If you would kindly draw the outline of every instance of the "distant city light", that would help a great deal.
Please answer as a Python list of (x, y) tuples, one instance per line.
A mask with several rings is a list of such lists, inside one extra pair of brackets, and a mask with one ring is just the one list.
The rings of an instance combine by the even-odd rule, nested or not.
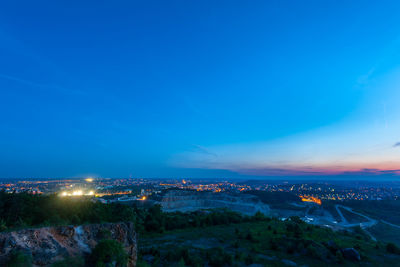
[(94, 196), (95, 194), (96, 193), (92, 190), (85, 192), (82, 190), (74, 190), (76, 191), (69, 192), (65, 191), (60, 194), (60, 196), (64, 197), (71, 196)]
[(88, 182), (92, 182), (95, 180), (92, 178), (86, 178), (85, 181)]
[(301, 201), (306, 202), (312, 202), (317, 204), (320, 205), (322, 204), (321, 199), (311, 196), (300, 195), (299, 197), (301, 198)]
[(73, 191), (72, 195), (75, 196), (79, 196), (83, 195), (83, 192), (80, 190), (75, 190), (77, 191)]

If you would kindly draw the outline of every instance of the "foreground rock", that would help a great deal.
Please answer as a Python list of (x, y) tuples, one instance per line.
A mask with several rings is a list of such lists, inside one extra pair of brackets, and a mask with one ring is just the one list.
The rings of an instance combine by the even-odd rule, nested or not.
[(46, 227), (33, 229), (27, 229), (5, 233), (0, 233), (0, 267), (5, 265), (13, 251), (20, 251), (32, 257), (33, 266), (48, 266), (55, 262), (63, 259), (67, 257), (73, 257), (84, 256), (92, 250), (100, 240), (107, 238), (116, 240), (122, 244), (129, 257), (128, 267), (136, 266), (137, 252), (136, 234), (132, 223), (107, 223), (105, 224), (95, 224), (79, 226)]
[(360, 261), (361, 259), (360, 255), (356, 249), (352, 248), (346, 248), (341, 250), (342, 253), (344, 258), (353, 261)]
[(244, 194), (237, 194), (219, 193), (178, 190), (169, 190), (163, 197), (160, 203), (164, 212), (170, 212), (179, 211), (184, 212), (204, 209), (225, 208), (229, 209), (233, 211), (248, 215), (253, 215), (258, 212), (268, 215), (270, 212), (269, 206), (261, 201), (257, 196)]

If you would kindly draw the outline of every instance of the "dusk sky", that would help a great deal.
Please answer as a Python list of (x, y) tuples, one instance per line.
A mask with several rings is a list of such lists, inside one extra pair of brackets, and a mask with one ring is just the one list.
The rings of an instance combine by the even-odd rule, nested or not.
[(144, 177), (197, 177), (212, 178), (233, 177), (336, 177), (352, 175), (360, 177), (400, 177), (400, 1), (92, 1), (16, 1), (0, 3), (0, 177)]

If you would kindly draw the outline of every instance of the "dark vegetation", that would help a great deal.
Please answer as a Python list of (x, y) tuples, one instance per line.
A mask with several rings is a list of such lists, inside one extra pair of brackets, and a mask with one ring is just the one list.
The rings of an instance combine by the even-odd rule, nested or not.
[(7, 263), (7, 267), (21, 267), (30, 266), (32, 265), (31, 260), (31, 258), (27, 255), (23, 253), (20, 251), (13, 251), (11, 254), (9, 259)]
[(0, 231), (37, 226), (58, 225), (67, 225), (71, 224), (76, 225), (91, 223), (131, 221), (135, 220), (134, 212), (132, 207), (127, 206), (115, 203), (106, 205), (98, 202), (94, 202), (89, 199), (81, 198), (66, 198), (55, 195), (34, 195), (26, 193), (10, 194), (0, 190)]
[[(64, 198), (54, 195), (45, 196), (25, 194), (8, 194), (0, 191), (0, 226), (3, 230), (11, 230), (23, 227), (50, 225), (75, 224), (127, 221), (134, 221), (138, 234), (139, 256), (138, 266), (226, 266), (249, 265), (255, 263), (271, 266), (282, 266), (282, 260), (289, 260), (310, 266), (335, 265), (358, 265), (362, 263), (380, 266), (396, 264), (400, 258), (400, 250), (396, 244), (375, 242), (361, 229), (356, 229), (352, 232), (342, 231), (335, 232), (327, 228), (307, 224), (295, 216), (285, 221), (267, 217), (259, 213), (254, 216), (245, 216), (226, 210), (210, 210), (185, 213), (177, 212), (165, 214), (157, 204), (148, 208), (117, 204), (102, 204), (87, 198)], [(64, 259), (53, 266), (107, 266), (111, 261), (120, 266), (126, 265), (126, 257), (120, 244), (107, 238), (107, 233), (104, 233), (104, 239), (87, 259)], [(10, 259), (9, 266), (29, 266), (30, 258), (16, 251)], [(354, 248), (361, 257), (361, 263), (345, 254), (345, 248)]]
[(92, 252), (90, 258), (91, 264), (97, 267), (109, 266), (112, 262), (116, 264), (113, 266), (121, 267), (126, 266), (128, 261), (128, 256), (120, 243), (114, 240), (110, 240), (104, 239), (98, 243)]
[[(265, 266), (284, 266), (281, 260), (290, 260), (300, 265), (315, 266), (356, 266), (363, 265), (384, 266), (396, 263), (400, 259), (396, 245), (386, 245), (372, 241), (362, 230), (355, 233), (347, 232), (335, 232), (327, 228), (310, 225), (302, 221), (297, 217), (292, 217), (284, 222), (274, 218), (260, 217), (258, 220), (197, 228), (192, 228), (169, 231), (162, 233), (146, 233), (141, 236), (139, 245), (140, 253), (138, 266), (219, 266), (243, 266), (253, 264), (261, 264)], [(346, 254), (346, 248), (354, 248), (361, 257), (360, 261)]]
[(228, 210), (221, 210), (199, 211), (185, 213), (179, 212), (168, 213), (162, 212), (160, 205), (154, 205), (147, 209), (135, 207), (136, 227), (137, 232), (146, 234), (147, 233), (162, 233), (166, 231), (191, 228), (200, 228), (209, 226), (233, 224), (238, 223), (263, 220), (265, 217), (260, 213), (258, 213), (254, 216), (244, 216)]
[(26, 193), (10, 194), (0, 191), (0, 230), (4, 231), (30, 227), (64, 225), (78, 225), (92, 223), (113, 222), (130, 221), (135, 222), (137, 232), (142, 233), (149, 233), (153, 232), (160, 233), (171, 230), (188, 228), (193, 227), (201, 227), (258, 220), (261, 214), (252, 217), (246, 216), (242, 216), (237, 213), (229, 211), (217, 211), (184, 213), (180, 212), (170, 213), (163, 213), (159, 205), (154, 205), (149, 208), (143, 208), (136, 206), (130, 206), (116, 203), (104, 204), (90, 200), (89, 198), (70, 198), (60, 197), (56, 195), (34, 195)]

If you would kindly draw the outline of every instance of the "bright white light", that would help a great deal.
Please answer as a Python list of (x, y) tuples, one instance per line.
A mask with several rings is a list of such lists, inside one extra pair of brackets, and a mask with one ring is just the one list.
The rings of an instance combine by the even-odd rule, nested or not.
[(75, 196), (79, 196), (83, 195), (83, 194), (82, 190), (75, 190), (77, 191), (73, 191), (72, 195)]
[(74, 190), (76, 191), (69, 192), (65, 191), (60, 193), (60, 196), (90, 196), (94, 196), (95, 194), (96, 193), (92, 190), (84, 192), (83, 190)]

